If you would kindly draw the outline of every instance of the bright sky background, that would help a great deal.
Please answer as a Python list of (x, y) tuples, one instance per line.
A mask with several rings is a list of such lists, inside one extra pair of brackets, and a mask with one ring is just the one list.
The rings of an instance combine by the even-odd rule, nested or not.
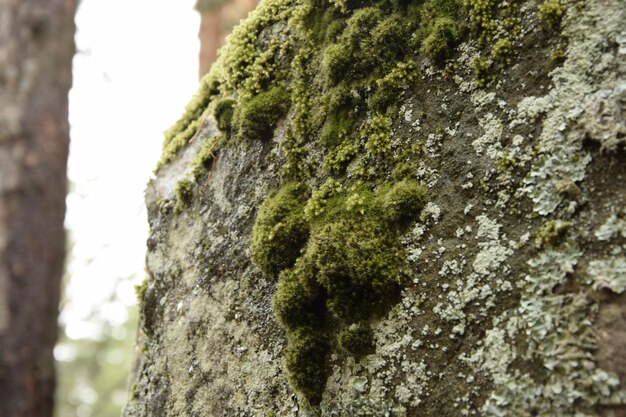
[(74, 60), (74, 82), (70, 96), (71, 146), (68, 173), (72, 188), (67, 200), (66, 226), (74, 246), (68, 261), (69, 281), (66, 288), (66, 296), (70, 301), (62, 310), (61, 319), (70, 338), (98, 336), (99, 326), (89, 315), (94, 311), (103, 320), (120, 325), (126, 318), (126, 305), (136, 302), (133, 286), (144, 278), (145, 245), (148, 227), (143, 199), (143, 191), (161, 152), (162, 134), (181, 114), (197, 87), (199, 14), (193, 10), (194, 0), (82, 0), (76, 18), (78, 28), (76, 37), (78, 52)]

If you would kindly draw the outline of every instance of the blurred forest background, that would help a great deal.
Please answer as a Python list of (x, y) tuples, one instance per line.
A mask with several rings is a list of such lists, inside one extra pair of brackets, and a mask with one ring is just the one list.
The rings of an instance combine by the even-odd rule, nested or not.
[(133, 286), (142, 281), (147, 223), (143, 200), (143, 190), (160, 152), (162, 132), (175, 121), (194, 92), (199, 77), (207, 72), (231, 28), (256, 5), (256, 0), (187, 0), (183, 1), (155, 0), (114, 0), (108, 1), (82, 0), (77, 11), (77, 50), (73, 66), (73, 85), (70, 95), (71, 142), (68, 169), (70, 188), (67, 200), (68, 251), (61, 309), (59, 341), (54, 352), (58, 380), (55, 408), (55, 417), (118, 417), (127, 399), (127, 382), (132, 360), (138, 313)]

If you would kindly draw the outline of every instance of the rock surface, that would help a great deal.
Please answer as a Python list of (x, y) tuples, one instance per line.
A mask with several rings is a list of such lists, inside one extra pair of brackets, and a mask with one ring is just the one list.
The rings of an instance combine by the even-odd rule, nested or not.
[[(293, 98), (290, 110), (275, 123), (271, 139), (236, 138), (236, 127), (216, 146), (220, 134), (209, 103), (199, 103), (201, 123), (159, 170), (146, 193), (150, 225), (147, 262), (148, 279), (140, 291), (141, 315), (136, 367), (125, 416), (557, 416), (626, 416), (626, 294), (626, 25), (626, 7), (622, 0), (590, 0), (583, 2), (516, 2), (517, 27), (510, 59), (483, 85), (474, 58), (487, 48), (475, 31), (463, 36), (444, 61), (408, 52), (415, 67), (415, 81), (402, 88), (384, 114), (390, 117), (387, 157), (379, 157), (368, 127), (377, 116), (371, 109), (358, 112), (357, 152), (338, 172), (324, 167), (330, 152), (318, 139), (304, 143), (296, 166), (307, 174), (285, 174), (285, 166), (290, 167), (299, 102)], [(335, 330), (326, 330), (331, 340), (327, 360), (318, 364), (327, 377), (319, 403), (296, 388), (283, 363), (290, 328), (278, 322), (271, 306), (278, 279), (263, 272), (251, 261), (251, 239), (259, 206), (289, 178), (295, 178), (316, 193), (333, 177), (347, 190), (359, 179), (376, 190), (396, 177), (398, 165), (408, 161), (401, 177), (420, 181), (428, 188), (429, 202), (400, 236), (407, 266), (398, 299), (366, 320), (373, 333), (373, 351), (358, 356), (338, 347)], [(283, 66), (275, 45), (302, 38), (292, 24), (303, 5), (277, 0), (263, 3), (238, 31), (254, 31), (253, 44), (261, 52), (248, 61), (251, 75), (273, 56)], [(225, 76), (220, 94), (236, 96), (234, 127), (241, 120), (246, 97), (256, 95)], [(557, 31), (546, 10), (550, 4), (563, 6)], [(333, 329), (343, 321), (330, 306), (327, 313)], [(500, 27), (486, 43), (505, 45)], [(299, 88), (292, 77), (275, 76), (295, 91)], [(350, 4), (336, 2), (346, 16), (356, 13)], [(285, 54), (284, 61), (293, 68), (298, 55)], [(237, 32), (223, 54), (238, 47)], [(209, 142), (211, 155), (196, 161)], [(232, 68), (223, 56), (222, 72)], [(363, 167), (381, 171), (364, 174)], [(490, 61), (500, 57), (494, 48)]]

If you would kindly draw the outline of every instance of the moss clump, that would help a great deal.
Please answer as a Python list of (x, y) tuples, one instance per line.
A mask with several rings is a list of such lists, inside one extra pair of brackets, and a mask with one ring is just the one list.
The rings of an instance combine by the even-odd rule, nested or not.
[(204, 172), (209, 168), (211, 163), (215, 157), (215, 153), (225, 140), (224, 134), (218, 134), (205, 142), (194, 158), (191, 164), (191, 173), (194, 179), (196, 180), (201, 177)]
[(276, 292), (272, 301), (273, 310), (279, 322), (287, 329), (295, 329), (303, 326), (314, 327), (320, 327), (320, 317), (323, 317), (325, 297), (322, 289), (317, 283), (314, 278), (315, 268), (310, 262), (307, 262), (308, 258), (300, 258), (293, 269), (286, 269), (280, 275)]
[(139, 285), (135, 285), (134, 289), (138, 300), (139, 304), (143, 303), (148, 286), (148, 280), (146, 277)]
[(391, 119), (388, 117), (380, 114), (374, 116), (364, 132), (364, 136), (366, 139), (365, 147), (373, 157), (379, 157), (388, 154), (391, 150)]
[(290, 104), (290, 97), (285, 87), (277, 86), (255, 96), (243, 104), (236, 115), (236, 125), (238, 137), (242, 138), (266, 140), (270, 138), (277, 123), (285, 114), (289, 108)]
[[(399, 296), (405, 270), (406, 254), (399, 237), (410, 223), (417, 220), (426, 201), (426, 190), (418, 182), (409, 180), (383, 186), (374, 192), (365, 184), (356, 184), (349, 188), (329, 178), (317, 191), (313, 192), (306, 205), (302, 204), (303, 191), (294, 182), (285, 186), (262, 205), (253, 232), (253, 261), (262, 269), (273, 273), (280, 272), (277, 288), (273, 298), (273, 308), (278, 321), (287, 329), (288, 341), (285, 364), (293, 387), (304, 394), (313, 405), (320, 401), (327, 375), (326, 358), (330, 350), (329, 340), (336, 336), (341, 347), (350, 353), (361, 356), (373, 349), (372, 334), (367, 321), (375, 316), (384, 314)], [(293, 244), (292, 233), (287, 230), (297, 230), (297, 243)], [(276, 231), (283, 234), (277, 238), (267, 238), (276, 235)]]
[(234, 28), (232, 33), (227, 39), (227, 48), (222, 51), (214, 68), (221, 70), (225, 87), (229, 91), (237, 90), (241, 98), (256, 94), (263, 89), (262, 79), (272, 79), (274, 72), (273, 59), (281, 56), (280, 47), (289, 47), (277, 36), (261, 49), (259, 39), (263, 30), (281, 21), (287, 21), (298, 8), (293, 0), (269, 0), (261, 2), (257, 8), (250, 13), (249, 17)]
[(384, 313), (387, 306), (397, 298), (401, 284), (402, 269), (405, 259), (405, 254), (395, 234), (388, 231), (385, 223), (366, 216), (353, 216), (326, 225), (313, 235), (307, 254), (318, 270), (315, 280), (326, 290), (328, 310), (342, 323), (350, 323), (356, 320), (367, 320), (373, 315)]
[(300, 254), (301, 249), (307, 241), (309, 229), (304, 217), (304, 206), (307, 196), (305, 188), (297, 183), (289, 183), (272, 195), (261, 205), (252, 233), (252, 241), (251, 254), (253, 262), (268, 275), (277, 276), (279, 272), (292, 266)]
[(495, 42), (492, 48), (492, 56), (501, 63), (507, 65), (511, 63), (512, 48), (512, 44), (510, 38), (502, 38)]
[(495, 161), (496, 168), (499, 173), (503, 173), (508, 171), (514, 168), (518, 164), (518, 159), (507, 152), (505, 152)]
[(419, 51), (426, 56), (433, 62), (438, 63), (448, 57), (451, 51), (460, 41), (465, 31), (465, 25), (461, 22), (448, 17), (442, 17), (436, 19), (432, 25), (428, 35), (424, 40)]
[(371, 31), (371, 36), (373, 47), (383, 55), (385, 61), (390, 61), (392, 62), (403, 59), (409, 49), (406, 40), (411, 34), (413, 23), (404, 13), (394, 13), (384, 19)]
[(157, 164), (156, 172), (164, 165), (172, 161), (177, 154), (188, 142), (195, 134), (199, 128), (206, 114), (208, 106), (211, 100), (219, 94), (220, 83), (212, 71), (203, 77), (198, 90), (181, 117), (172, 127), (165, 132), (164, 137), (163, 152), (161, 158)]
[(537, 234), (535, 241), (537, 246), (541, 247), (548, 246), (553, 246), (557, 244), (565, 235), (572, 225), (572, 223), (568, 221), (556, 220), (550, 220), (544, 224)]
[(462, 0), (463, 4), (469, 13), (470, 21), (472, 23), (474, 30), (479, 34), (481, 41), (489, 41), (492, 39), (494, 32), (497, 28), (497, 23), (495, 17), (495, 7), (497, 4), (497, 0)]
[(324, 160), (324, 167), (332, 173), (340, 174), (340, 173), (344, 172), (348, 164), (358, 155), (359, 149), (358, 144), (348, 141), (344, 141), (339, 145), (330, 150), (329, 151)]
[(187, 207), (191, 204), (193, 191), (193, 183), (188, 179), (181, 179), (176, 185), (175, 191), (176, 199), (176, 204), (174, 208), (174, 212), (179, 213), (183, 211)]
[(338, 340), (340, 347), (349, 353), (359, 356), (371, 353), (374, 351), (372, 328), (366, 323), (354, 323), (340, 331), (338, 336)]
[(397, 183), (390, 187), (387, 192), (383, 194), (382, 199), (383, 212), (390, 222), (397, 223), (398, 225), (405, 226), (416, 218), (425, 206), (428, 201), (428, 193), (425, 187), (420, 185), (416, 180), (405, 180)]
[(345, 194), (345, 191), (339, 182), (331, 178), (329, 178), (319, 189), (313, 192), (311, 197), (307, 202), (304, 211), (306, 220), (312, 223), (317, 222), (323, 215), (323, 219), (328, 219), (334, 216), (338, 210), (341, 210), (341, 201), (338, 201), (337, 198), (343, 198)]
[(349, 162), (358, 154), (359, 146), (354, 143), (352, 139), (355, 135), (355, 121), (353, 115), (346, 111), (336, 111), (326, 121), (320, 133), (320, 142), (322, 146), (326, 147), (328, 151), (324, 159), (324, 167), (329, 171), (335, 173), (341, 173)]
[(213, 113), (218, 129), (223, 132), (229, 132), (231, 128), (232, 124), (232, 120), (234, 112), (234, 107), (236, 100), (229, 98), (224, 98), (216, 101), (214, 108)]
[(353, 117), (347, 112), (335, 112), (327, 119), (322, 129), (320, 136), (320, 143), (324, 146), (330, 147), (335, 146), (341, 143), (350, 136), (354, 128), (355, 122)]
[(396, 181), (400, 181), (405, 179), (409, 179), (415, 176), (418, 171), (424, 155), (424, 144), (420, 141), (415, 141), (411, 146), (403, 148), (401, 152), (395, 157), (396, 163), (391, 173), (391, 178)]
[(345, 20), (337, 8), (330, 7), (323, 10), (317, 7), (312, 7), (309, 13), (303, 19), (302, 25), (305, 29), (310, 31), (313, 40), (316, 44), (321, 45), (327, 44), (335, 40), (342, 31), (345, 25)]
[(566, 11), (566, 7), (561, 0), (545, 0), (539, 7), (539, 18), (542, 23), (546, 28), (551, 29), (556, 29), (560, 27), (561, 21)]
[(475, 82), (476, 86), (482, 88), (486, 86), (495, 79), (495, 76), (493, 67), (493, 63), (492, 59), (476, 56), (473, 61), (474, 73)]
[(334, 85), (345, 79), (355, 79), (366, 75), (381, 54), (373, 54), (372, 49), (373, 45), (371, 31), (375, 30), (383, 16), (381, 10), (373, 6), (357, 10), (346, 22), (346, 28), (338, 39), (338, 43), (328, 46), (324, 52), (322, 59), (322, 68), (326, 78), (330, 84)]
[(327, 358), (330, 351), (330, 344), (327, 335), (323, 332), (318, 331), (305, 327), (293, 330), (288, 333), (289, 341), (284, 353), (285, 361), (285, 365), (287, 369), (288, 379), (292, 387), (303, 394), (311, 404), (319, 404), (322, 398), (322, 394), (325, 386), (328, 373), (327, 366)]
[(398, 62), (394, 68), (383, 77), (376, 81), (376, 91), (368, 101), (369, 108), (376, 112), (382, 113), (386, 111), (388, 107), (392, 106), (405, 89), (411, 85), (415, 79), (417, 70), (415, 64), (411, 59), (406, 61)]

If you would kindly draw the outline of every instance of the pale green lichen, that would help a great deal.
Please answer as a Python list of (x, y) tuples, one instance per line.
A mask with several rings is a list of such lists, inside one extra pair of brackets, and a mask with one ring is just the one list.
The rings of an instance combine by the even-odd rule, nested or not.
[(623, 208), (620, 213), (615, 213), (611, 214), (607, 220), (596, 230), (595, 235), (599, 241), (608, 241), (614, 238), (621, 237), (626, 239), (626, 208)]
[(583, 293), (555, 294), (553, 288), (564, 283), (567, 274), (572, 272), (582, 253), (575, 245), (569, 244), (558, 250), (550, 249), (543, 252), (537, 257), (529, 261), (531, 272), (525, 277), (526, 282), (520, 303), (519, 314), (512, 329), (511, 338), (519, 333), (526, 334), (528, 346), (515, 355), (524, 360), (538, 363), (549, 371), (545, 379), (537, 380), (527, 373), (517, 370), (502, 376), (494, 391), (483, 407), (483, 411), (489, 415), (504, 416), (508, 410), (518, 410), (520, 416), (536, 416), (540, 417), (578, 415), (591, 416), (598, 401), (609, 396), (619, 383), (617, 378), (600, 369), (593, 366), (593, 356), (594, 336), (591, 323), (597, 309)]
[(607, 289), (617, 294), (623, 293), (626, 289), (626, 257), (615, 254), (613, 258), (596, 260), (589, 262), (588, 273), (594, 289)]

